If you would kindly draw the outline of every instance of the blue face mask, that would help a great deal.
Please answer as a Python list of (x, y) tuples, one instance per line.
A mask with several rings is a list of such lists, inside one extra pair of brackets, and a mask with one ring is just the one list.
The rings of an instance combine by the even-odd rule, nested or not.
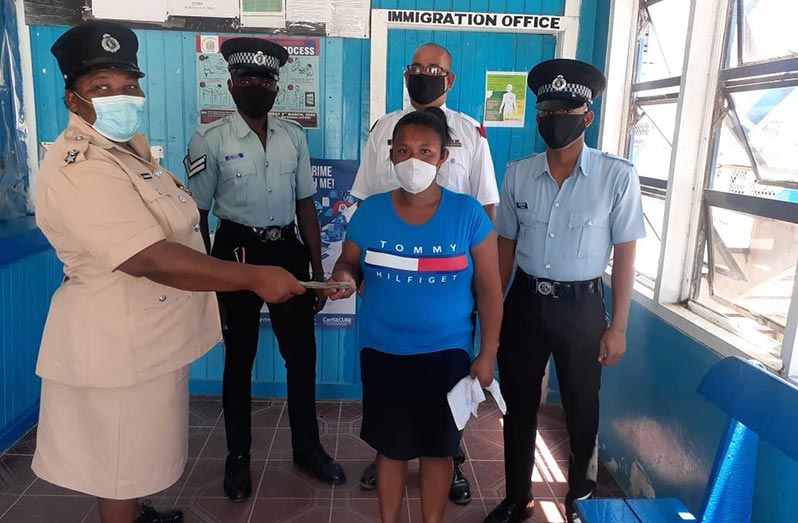
[(75, 93), (79, 98), (94, 106), (96, 120), (91, 126), (101, 135), (115, 142), (127, 142), (134, 136), (140, 127), (143, 119), (145, 104), (145, 97), (122, 95), (102, 97), (95, 97), (90, 101), (84, 99)]

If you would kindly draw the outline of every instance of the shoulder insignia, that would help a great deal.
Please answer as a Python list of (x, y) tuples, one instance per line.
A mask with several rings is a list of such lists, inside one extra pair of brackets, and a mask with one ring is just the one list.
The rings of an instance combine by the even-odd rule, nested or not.
[(79, 152), (77, 149), (73, 149), (68, 151), (64, 159), (65, 163), (67, 164), (71, 164), (75, 163), (79, 154)]
[(189, 179), (195, 175), (201, 172), (206, 169), (207, 163), (207, 155), (204, 155), (192, 161), (187, 154), (184, 158), (183, 162), (187, 175)]

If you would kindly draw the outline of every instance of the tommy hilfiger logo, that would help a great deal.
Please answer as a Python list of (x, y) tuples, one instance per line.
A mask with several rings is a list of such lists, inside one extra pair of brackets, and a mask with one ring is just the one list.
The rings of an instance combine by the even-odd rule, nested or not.
[(368, 249), (364, 260), (366, 265), (383, 268), (411, 272), (431, 273), (440, 272), (459, 272), (468, 269), (468, 257), (464, 254), (459, 254), (452, 256), (402, 256)]

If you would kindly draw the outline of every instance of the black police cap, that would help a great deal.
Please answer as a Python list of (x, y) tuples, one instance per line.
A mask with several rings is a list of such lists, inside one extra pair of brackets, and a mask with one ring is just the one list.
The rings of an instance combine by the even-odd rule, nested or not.
[(110, 21), (92, 20), (71, 28), (56, 41), (50, 49), (56, 59), (67, 86), (71, 86), (78, 77), (92, 71), (108, 69), (129, 71), (140, 77), (146, 76), (138, 67), (137, 57), (138, 41), (134, 32), (122, 24)]
[(570, 59), (553, 59), (539, 63), (529, 72), (527, 82), (530, 89), (537, 97), (536, 109), (547, 110), (574, 109), (585, 104), (590, 105), (604, 90), (606, 86), (606, 79), (601, 71), (587, 63)]
[(235, 71), (240, 74), (247, 74), (271, 76), (277, 78), (280, 68), (288, 61), (288, 51), (282, 46), (266, 39), (250, 37), (239, 37), (222, 41), (221, 52), (227, 62), (229, 71)]

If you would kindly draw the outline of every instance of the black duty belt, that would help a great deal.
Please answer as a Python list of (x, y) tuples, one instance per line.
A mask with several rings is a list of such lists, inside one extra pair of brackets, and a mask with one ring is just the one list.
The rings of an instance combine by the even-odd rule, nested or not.
[(262, 242), (273, 242), (280, 241), (296, 237), (296, 231), (293, 223), (285, 226), (259, 227), (253, 227), (240, 224), (227, 220), (221, 220), (221, 227), (239, 230), (252, 235)]
[(603, 294), (603, 286), (601, 278), (583, 281), (576, 281), (564, 282), (535, 277), (527, 274), (519, 268), (516, 273), (516, 279), (525, 284), (530, 292), (543, 296), (547, 296), (555, 299), (560, 298), (568, 298), (572, 299), (576, 298), (581, 294)]

